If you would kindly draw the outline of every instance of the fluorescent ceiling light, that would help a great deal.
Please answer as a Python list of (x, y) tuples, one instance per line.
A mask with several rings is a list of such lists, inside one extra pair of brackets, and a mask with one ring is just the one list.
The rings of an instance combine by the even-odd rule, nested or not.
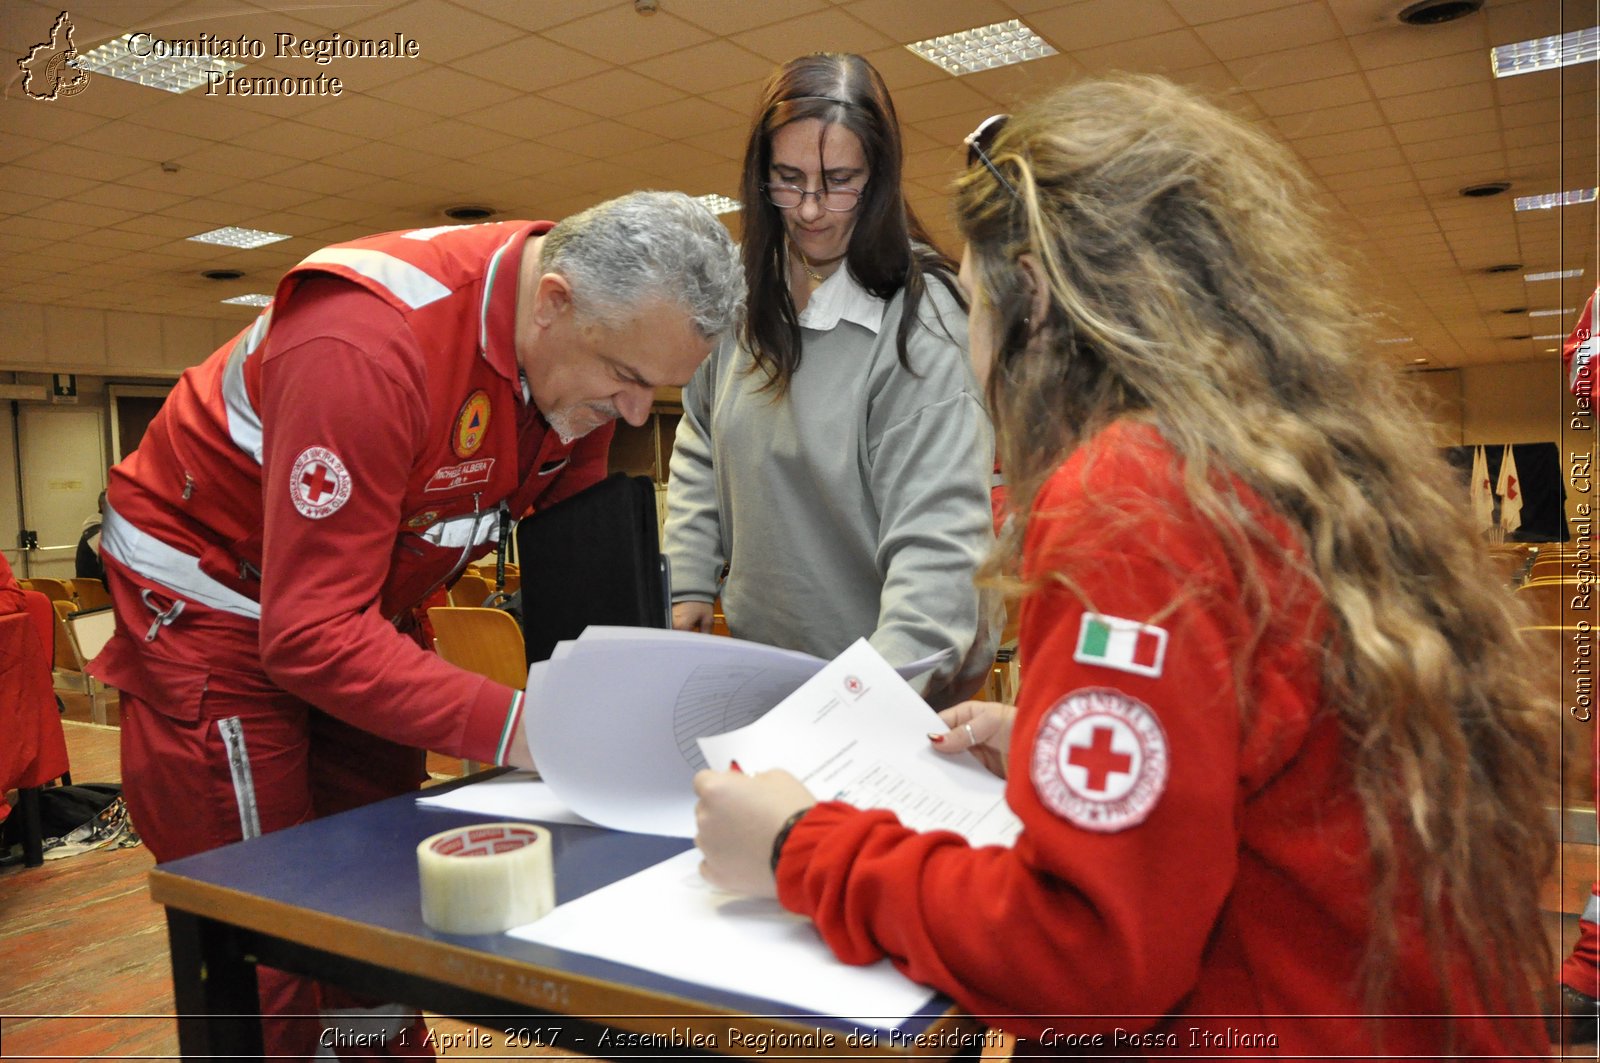
[(956, 76), (964, 75), (1055, 55), (1057, 51), (1021, 21), (1014, 20), (998, 23), (915, 42), (905, 46), (913, 53)]
[(1505, 77), (1563, 67), (1596, 60), (1600, 55), (1600, 27), (1591, 27), (1563, 34), (1534, 39), (1496, 47), (1491, 50), (1491, 65), (1495, 77)]
[[(80, 56), (77, 65), (82, 69), (174, 93), (183, 93), (206, 83), (208, 73), (213, 71), (224, 74), (243, 68), (243, 64), (211, 56), (182, 56), (139, 54), (133, 49), (134, 34), (130, 33), (105, 43)], [(151, 40), (147, 34), (141, 34), (144, 53), (152, 53)]]
[(1571, 270), (1531, 273), (1524, 276), (1525, 282), (1536, 282), (1561, 279), (1571, 279), (1583, 275), (1584, 269), (1571, 269)]
[(1528, 316), (1533, 317), (1543, 317), (1563, 315), (1573, 313), (1575, 308), (1563, 308), (1561, 309), (1547, 309), (1530, 311)]
[(1531, 337), (1535, 340), (1564, 340), (1566, 336), (1559, 334), (1547, 334), (1545, 335), (1538, 335)]
[(1381, 338), (1376, 340), (1376, 343), (1383, 345), (1394, 345), (1405, 344), (1414, 342), (1412, 337), (1396, 337), (1394, 338)]
[(272, 296), (260, 293), (252, 293), (224, 299), (220, 301), (229, 304), (262, 307), (269, 305), (272, 301)]
[(1573, 205), (1595, 201), (1598, 189), (1591, 187), (1561, 192), (1515, 198), (1514, 205), (1516, 211), (1523, 211), (1543, 209), (1550, 209), (1561, 206)]
[(287, 239), (289, 235), (244, 228), (229, 226), (216, 229), (187, 238), (192, 241), (200, 242), (244, 249), (250, 249)]
[(741, 205), (738, 201), (719, 194), (709, 193), (693, 198), (715, 215), (736, 212), (741, 210)]

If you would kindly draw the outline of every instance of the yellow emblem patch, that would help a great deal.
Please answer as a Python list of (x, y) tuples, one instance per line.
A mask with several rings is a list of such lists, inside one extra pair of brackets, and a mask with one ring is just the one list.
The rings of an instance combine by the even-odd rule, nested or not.
[(413, 516), (406, 521), (406, 525), (409, 529), (416, 530), (427, 527), (435, 522), (440, 515), (438, 510), (427, 510)]
[(458, 457), (470, 457), (480, 448), (485, 438), (491, 412), (490, 401), (486, 392), (480, 389), (467, 398), (459, 413), (453, 443), (453, 450)]

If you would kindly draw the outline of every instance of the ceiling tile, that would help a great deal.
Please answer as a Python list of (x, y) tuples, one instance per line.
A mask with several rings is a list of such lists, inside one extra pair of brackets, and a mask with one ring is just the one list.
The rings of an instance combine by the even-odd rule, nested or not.
[(813, 51), (835, 51), (865, 53), (880, 50), (893, 44), (904, 44), (868, 26), (836, 7), (799, 16), (780, 23), (734, 34), (731, 38), (733, 42), (776, 63), (785, 62), (797, 55)]
[(1296, 48), (1227, 60), (1226, 64), (1245, 88), (1253, 90), (1260, 88), (1293, 84), (1357, 72), (1357, 68), (1344, 40), (1321, 42)]
[(1321, 1), (1279, 8), (1248, 17), (1204, 24), (1196, 27), (1196, 32), (1219, 59), (1230, 60), (1340, 39), (1341, 31)]
[(612, 63), (627, 65), (667, 52), (680, 50), (711, 39), (707, 31), (670, 14), (670, 3), (650, 17), (640, 16), (630, 4), (616, 4), (600, 12), (542, 31), (545, 37)]
[(911, 5), (899, 0), (856, 0), (845, 5), (845, 9), (856, 18), (902, 44), (1010, 20), (1017, 16), (1000, 0), (919, 0)]
[(1062, 52), (1079, 52), (1099, 46), (1182, 29), (1186, 25), (1165, 0), (1125, 0), (1112, 4), (1101, 3), (1096, 0), (1079, 0), (1079, 2), (1056, 5), (1030, 14), (1025, 21), (1043, 38)]
[(632, 128), (634, 137), (643, 132), (666, 139), (681, 140), (703, 133), (721, 130), (733, 140), (743, 140), (751, 120), (747, 114), (724, 107), (699, 97), (688, 97), (629, 114), (620, 115), (618, 120)]
[(1363, 79), (1358, 75), (1345, 75), (1253, 92), (1248, 95), (1264, 113), (1273, 117), (1321, 109), (1359, 104), (1370, 100), (1370, 94)]
[(539, 36), (526, 35), (463, 57), (453, 64), (454, 68), (524, 92), (535, 92), (554, 85), (599, 73), (607, 68), (607, 64), (583, 53)]
[(580, 107), (602, 117), (614, 117), (625, 112), (659, 104), (681, 97), (684, 93), (626, 69), (614, 68), (606, 72), (545, 90), (541, 96), (576, 108)]
[(703, 42), (689, 48), (631, 64), (637, 72), (691, 94), (699, 94), (764, 77), (772, 71), (772, 63), (765, 58), (722, 39)]
[(783, 0), (782, 4), (755, 2), (731, 2), (727, 0), (671, 0), (671, 9), (674, 14), (703, 28), (718, 36), (729, 36), (743, 31), (784, 21), (825, 9), (830, 5), (830, 0)]
[(345, 38), (391, 38), (398, 32), (418, 41), (420, 61), (432, 63), (448, 63), (461, 57), (501, 43), (518, 35), (519, 31), (502, 22), (482, 16), (469, 7), (438, 0), (415, 0), (340, 30)]
[(1432, 117), (1479, 111), (1492, 108), (1494, 103), (1492, 91), (1488, 85), (1480, 83), (1439, 89), (1380, 100), (1379, 105), (1389, 120), (1397, 123), (1422, 120)]
[(434, 66), (372, 90), (373, 97), (434, 114), (447, 117), (482, 108), (519, 95), (516, 89), (444, 67)]

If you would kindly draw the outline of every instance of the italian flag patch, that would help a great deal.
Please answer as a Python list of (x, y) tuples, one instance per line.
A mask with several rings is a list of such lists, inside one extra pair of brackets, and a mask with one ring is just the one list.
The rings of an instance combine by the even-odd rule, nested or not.
[(1084, 613), (1074, 659), (1083, 663), (1102, 666), (1145, 676), (1159, 677), (1162, 672), (1169, 633), (1163, 628), (1103, 614)]

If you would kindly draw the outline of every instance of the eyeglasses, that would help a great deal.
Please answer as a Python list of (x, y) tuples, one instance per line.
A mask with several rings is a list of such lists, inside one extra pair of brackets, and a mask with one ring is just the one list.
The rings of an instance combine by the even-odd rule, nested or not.
[(776, 183), (765, 183), (763, 188), (770, 203), (781, 209), (791, 209), (799, 207), (807, 197), (814, 197), (825, 211), (837, 213), (852, 212), (858, 206), (863, 189), (846, 187), (828, 187), (811, 192), (792, 184)]
[(988, 153), (994, 142), (1009, 120), (1010, 115), (1001, 113), (991, 116), (983, 121), (975, 130), (964, 139), (967, 150), (967, 164), (969, 168), (980, 161), (995, 177), (1014, 199), (1020, 201), (1021, 197), (1016, 189), (994, 163)]

